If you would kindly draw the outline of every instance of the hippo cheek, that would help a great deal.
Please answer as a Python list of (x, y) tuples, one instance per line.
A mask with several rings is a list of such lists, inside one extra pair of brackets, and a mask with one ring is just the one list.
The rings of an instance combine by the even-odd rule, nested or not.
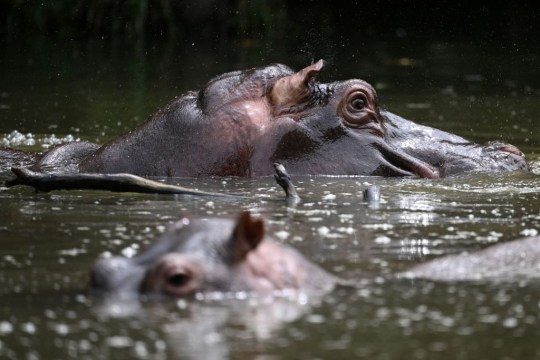
[(110, 258), (104, 258), (97, 261), (90, 273), (90, 283), (92, 291), (107, 296), (113, 296), (123, 298), (138, 297), (140, 285), (144, 275), (145, 269), (135, 264), (131, 259), (120, 257), (112, 257)]
[(295, 254), (275, 243), (268, 241), (263, 241), (257, 248), (249, 252), (243, 262), (236, 265), (231, 274), (231, 279), (230, 286), (232, 291), (250, 291), (259, 294), (267, 294), (286, 289), (301, 289), (305, 287), (307, 275), (305, 269), (302, 265), (302, 260)]

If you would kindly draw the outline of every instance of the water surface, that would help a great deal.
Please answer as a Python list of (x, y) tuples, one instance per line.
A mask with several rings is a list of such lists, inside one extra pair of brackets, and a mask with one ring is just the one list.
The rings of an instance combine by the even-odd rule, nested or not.
[[(540, 356), (538, 343), (540, 282), (536, 280), (509, 282), (445, 283), (398, 280), (391, 275), (437, 256), (478, 249), (540, 232), (540, 161), (538, 57), (525, 58), (519, 67), (501, 67), (512, 60), (496, 52), (487, 58), (466, 46), (433, 44), (413, 53), (400, 53), (389, 47), (377, 47), (377, 56), (349, 62), (342, 53), (335, 56), (324, 79), (362, 77), (377, 85), (383, 106), (403, 116), (462, 135), (476, 141), (501, 140), (512, 142), (526, 152), (536, 173), (473, 174), (438, 180), (386, 179), (371, 177), (295, 177), (304, 202), (295, 208), (287, 207), (273, 179), (174, 179), (169, 181), (206, 190), (246, 194), (252, 199), (230, 201), (177, 196), (109, 193), (92, 191), (37, 193), (27, 188), (0, 189), (0, 358), (191, 358), (196, 359), (257, 358), (474, 359), (530, 359)], [(296, 248), (324, 268), (344, 278), (358, 280), (358, 288), (342, 289), (316, 300), (297, 297), (278, 299), (215, 299), (123, 304), (119, 309), (99, 303), (87, 293), (88, 269), (99, 254), (106, 252), (131, 256), (138, 253), (180, 216), (213, 217), (232, 216), (245, 208), (267, 219), (267, 233)], [(35, 54), (2, 61), (11, 65), (1, 69), (0, 100), (0, 140), (20, 148), (43, 149), (61, 139), (81, 139), (104, 142), (139, 123), (178, 93), (197, 87), (219, 72), (257, 65), (256, 55), (236, 56), (228, 52), (217, 65), (211, 51), (198, 50), (198, 61), (178, 55), (163, 59), (131, 57), (94, 58), (75, 46), (62, 62), (46, 62)], [(382, 187), (382, 203), (375, 209), (362, 202), (362, 191), (372, 183)], [(267, 56), (268, 62), (288, 58), (279, 53)], [(15, 129), (21, 133), (18, 144), (9, 136)], [(292, 58), (296, 68), (306, 59)], [(54, 59), (55, 48), (45, 58)]]

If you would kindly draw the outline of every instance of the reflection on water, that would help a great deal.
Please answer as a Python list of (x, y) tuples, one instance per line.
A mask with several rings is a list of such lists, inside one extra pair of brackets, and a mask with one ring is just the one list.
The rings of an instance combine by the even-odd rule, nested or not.
[[(4, 210), (0, 223), (2, 242), (0, 269), (2, 306), (0, 310), (0, 353), (4, 358), (49, 355), (58, 358), (82, 357), (147, 358), (208, 358), (270, 356), (311, 358), (336, 356), (366, 358), (398, 357), (406, 351), (416, 358), (490, 358), (505, 355), (512, 358), (537, 354), (538, 346), (529, 340), (540, 324), (537, 309), (540, 283), (534, 279), (515, 283), (440, 283), (394, 279), (391, 275), (436, 256), (483, 248), (493, 243), (511, 240), (540, 230), (540, 178), (536, 175), (517, 173), (501, 175), (471, 175), (439, 180), (419, 180), (346, 177), (298, 177), (297, 183), (304, 202), (295, 207), (286, 207), (281, 192), (270, 178), (251, 180), (231, 179), (167, 180), (207, 190), (247, 194), (254, 198), (241, 200), (201, 199), (191, 197), (78, 191), (36, 194), (28, 188), (0, 189), (0, 205)], [(248, 209), (267, 218), (267, 231), (335, 274), (358, 282), (358, 287), (340, 289), (307, 305), (291, 299), (258, 302), (252, 299), (171, 301), (157, 304), (139, 303), (101, 306), (86, 291), (88, 269), (99, 254), (105, 252), (131, 256), (141, 251), (171, 223), (186, 212), (198, 217), (233, 215), (242, 209)], [(382, 200), (378, 208), (372, 209), (363, 200), (363, 191), (370, 183), (381, 186)]]

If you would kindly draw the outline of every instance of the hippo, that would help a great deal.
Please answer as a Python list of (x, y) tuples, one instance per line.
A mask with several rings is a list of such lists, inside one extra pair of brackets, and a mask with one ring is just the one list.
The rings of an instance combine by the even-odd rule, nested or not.
[(534, 236), (497, 244), (476, 252), (444, 256), (413, 267), (399, 276), (406, 278), (419, 278), (437, 281), (501, 281), (510, 280), (540, 278), (540, 237)]
[[(148, 298), (192, 297), (198, 294), (248, 292), (256, 296), (277, 295), (289, 290), (318, 295), (324, 295), (338, 286), (354, 287), (362, 283), (343, 279), (333, 275), (307, 260), (293, 248), (279, 243), (265, 234), (264, 221), (253, 216), (248, 212), (242, 212), (237, 220), (218, 218), (203, 220), (192, 220), (184, 218), (172, 225), (166, 233), (144, 252), (134, 258), (118, 257), (105, 257), (97, 260), (90, 274), (90, 285), (94, 293), (115, 299), (134, 299), (144, 296)], [(495, 245), (477, 252), (443, 256), (412, 267), (407, 271), (390, 275), (389, 279), (423, 279), (446, 282), (465, 281), (498, 281), (539, 278), (538, 267), (540, 263), (540, 237), (530, 237)]]
[(95, 263), (90, 275), (90, 285), (94, 292), (108, 297), (129, 299), (143, 295), (150, 298), (177, 297), (192, 297), (197, 294), (220, 292), (247, 292), (257, 295), (274, 295), (279, 292), (289, 290), (320, 294), (327, 293), (340, 283), (340, 279), (307, 260), (293, 248), (280, 244), (265, 234), (264, 220), (255, 217), (248, 212), (242, 212), (236, 221), (218, 218), (205, 220), (192, 220), (185, 218), (173, 224), (166, 233), (144, 252), (134, 258), (116, 257), (101, 258)]
[(531, 170), (522, 152), (512, 145), (496, 142), (481, 146), (456, 135), (412, 122), (379, 107), (379, 100), (375, 89), (365, 81), (356, 79), (329, 83), (318, 83), (317, 76), (326, 65), (322, 59), (297, 72), (282, 64), (275, 64), (253, 69), (229, 72), (211, 79), (200, 91), (191, 91), (176, 98), (149, 118), (145, 123), (103, 145), (83, 141), (60, 145), (42, 154), (36, 154), (4, 148), (0, 150), (0, 169), (8, 169), (13, 165), (32, 163), (34, 172), (128, 173), (141, 176), (176, 177), (199, 177), (222, 176), (254, 177), (272, 175), (274, 162), (280, 162), (294, 175), (372, 175), (377, 176), (435, 178), (474, 171), (498, 171)]

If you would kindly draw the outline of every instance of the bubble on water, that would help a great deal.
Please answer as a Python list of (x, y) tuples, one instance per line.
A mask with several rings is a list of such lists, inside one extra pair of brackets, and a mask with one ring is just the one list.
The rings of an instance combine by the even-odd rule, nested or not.
[(34, 323), (30, 322), (26, 322), (28, 323), (23, 323), (21, 326), (21, 330), (29, 334), (35, 334), (37, 329)]
[(34, 146), (36, 143), (35, 139), (31, 138), (29, 138), (23, 141), (23, 145), (28, 146)]
[(154, 344), (155, 349), (159, 352), (163, 352), (165, 351), (167, 347), (166, 342), (160, 339), (161, 340), (156, 340)]
[(179, 310), (180, 309), (186, 309), (188, 305), (187, 301), (183, 299), (181, 299), (176, 302), (176, 305)]
[(63, 143), (80, 141), (80, 139), (73, 136), (74, 135), (69, 134), (63, 137), (59, 137), (54, 134), (45, 135), (38, 137), (31, 133), (23, 134), (17, 130), (13, 130), (12, 132), (0, 138), (0, 145), (9, 147), (18, 146), (32, 146), (39, 145), (43, 148), (48, 148), (54, 145), (58, 145)]
[(244, 291), (239, 291), (234, 293), (235, 297), (238, 300), (244, 300), (248, 299), (249, 295), (249, 293)]
[(2, 145), (9, 146), (14, 146), (23, 145), (25, 141), (29, 140), (29, 139), (33, 138), (33, 134), (29, 133), (25, 135), (16, 130), (15, 130), (10, 133), (6, 135), (2, 138)]
[(357, 295), (360, 297), (365, 298), (367, 298), (371, 296), (372, 292), (370, 289), (366, 288), (362, 288), (357, 291)]
[(382, 224), (368, 224), (362, 225), (362, 227), (370, 229), (391, 230), (390, 229), (394, 228), (394, 225), (385, 223), (380, 223)]
[(382, 308), (377, 309), (375, 313), (375, 316), (380, 319), (385, 319), (389, 317), (390, 315), (390, 311), (389, 309), (385, 307), (380, 307)]
[(340, 214), (338, 215), (341, 221), (344, 222), (351, 220), (354, 218), (354, 214)]
[(112, 336), (107, 339), (107, 344), (109, 347), (118, 348), (125, 348), (130, 347), (133, 345), (133, 341), (130, 337), (122, 336)]
[(325, 317), (322, 315), (316, 314), (312, 314), (306, 317), (306, 321), (313, 324), (321, 324), (325, 322)]
[(121, 250), (122, 255), (128, 258), (130, 258), (136, 255), (137, 253), (137, 249), (139, 248), (138, 244), (133, 244)]
[(84, 352), (88, 352), (91, 348), (92, 347), (91, 342), (86, 339), (81, 339), (83, 340), (79, 340), (78, 345), (79, 350), (83, 351)]
[(111, 252), (109, 251), (105, 251), (103, 252), (98, 256), (103, 259), (111, 258), (113, 256)]
[(49, 309), (46, 309), (45, 312), (44, 311), (46, 317), (50, 319), (54, 319), (58, 316), (56, 314), (53, 310)]
[(382, 244), (380, 245), (388, 244), (392, 241), (391, 240), (389, 237), (385, 236), (379, 236), (375, 238), (374, 241), (377, 244)]
[(134, 351), (137, 357), (141, 358), (145, 358), (149, 356), (149, 352), (145, 343), (141, 341), (137, 341), (135, 344), (134, 349)]
[(127, 231), (127, 227), (123, 225), (118, 225), (115, 227), (115, 231), (119, 232), (123, 232)]
[(340, 227), (336, 229), (339, 232), (346, 233), (344, 234), (352, 235), (356, 230), (354, 228), (350, 227)]
[(4, 261), (8, 263), (12, 264), (16, 266), (20, 266), (21, 264), (16, 260), (14, 256), (10, 255), (5, 255), (3, 258)]
[(70, 249), (60, 250), (59, 253), (61, 255), (72, 256), (76, 256), (78, 255), (87, 253), (87, 250), (85, 249), (81, 249), (73, 248), (75, 249)]
[(538, 231), (535, 229), (525, 229), (520, 232), (521, 235), (529, 237), (537, 236), (538, 235)]
[(219, 333), (215, 332), (210, 332), (204, 336), (204, 342), (207, 344), (215, 344), (220, 342), (221, 340), (221, 336)]
[(0, 321), (0, 335), (6, 335), (12, 333), (14, 329), (13, 325), (9, 322), (7, 321)]
[(513, 328), (517, 326), (518, 325), (518, 321), (517, 319), (513, 317), (508, 317), (510, 318), (506, 318), (503, 322), (503, 326), (507, 328)]
[(69, 334), (69, 327), (67, 324), (59, 323), (61, 324), (57, 324), (54, 326), (54, 330), (60, 335), (65, 335)]
[(101, 229), (100, 228), (99, 233), (105, 236), (109, 236), (111, 235), (111, 231), (108, 229)]
[(329, 228), (325, 226), (322, 226), (318, 228), (317, 231), (319, 235), (324, 236), (328, 235), (330, 233), (330, 229)]
[(498, 315), (494, 314), (486, 314), (481, 316), (480, 315), (479, 321), (485, 323), (493, 324), (497, 322), (499, 318)]
[(321, 198), (324, 200), (332, 200), (336, 199), (336, 195), (332, 194), (328, 194), (324, 196)]
[(274, 234), (278, 239), (282, 240), (286, 240), (290, 235), (290, 233), (284, 230), (274, 233)]
[(446, 327), (453, 327), (455, 324), (455, 320), (451, 317), (445, 316), (440, 319), (441, 326), (442, 325)]

